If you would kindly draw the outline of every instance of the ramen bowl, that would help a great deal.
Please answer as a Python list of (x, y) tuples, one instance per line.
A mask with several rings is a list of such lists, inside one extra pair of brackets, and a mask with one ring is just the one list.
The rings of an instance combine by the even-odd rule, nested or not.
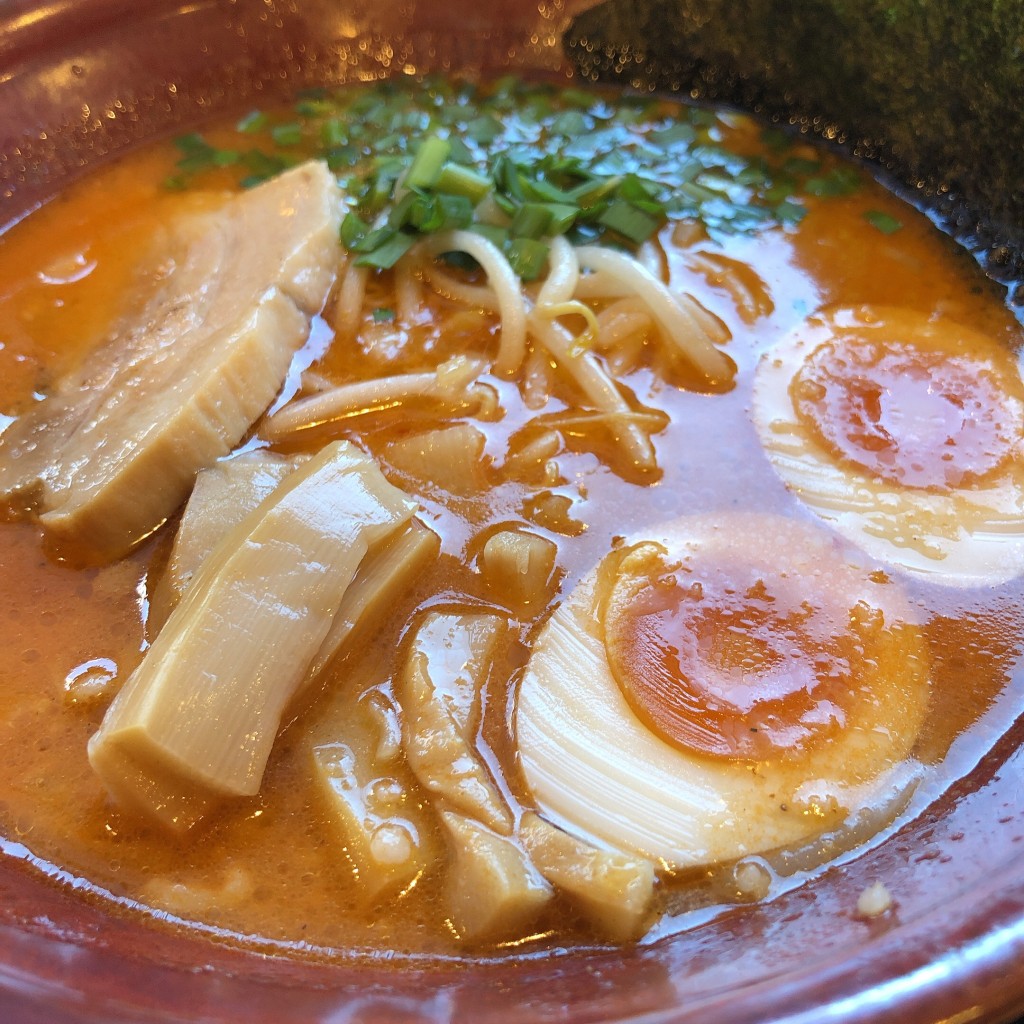
[[(268, 947), (243, 948), (214, 931), (189, 932), (83, 892), (76, 879), (36, 859), (29, 836), (6, 835), (0, 871), (0, 1017), (19, 1022), (233, 1021), (498, 1024), (510, 1020), (594, 1022), (856, 1022), (1007, 1021), (1024, 1012), (1024, 810), (1019, 787), (1023, 725), (987, 735), (984, 755), (973, 758), (923, 811), (877, 842), (770, 900), (708, 914), (677, 935), (623, 949), (596, 947), (455, 959), (393, 959), (380, 955), (323, 960), (290, 958)], [(13, 224), (64, 186), (136, 144), (172, 134), (214, 115), (242, 111), (310, 86), (432, 71), (519, 72), (558, 79), (568, 71), (561, 36), (582, 5), (503, 1), (497, 4), (398, 2), (221, 2), (132, 4), (117, 0), (40, 4), (10, 0), (0, 14), (0, 50), (3, 54), (0, 168), (3, 224)], [(860, 895), (880, 879), (896, 901), (889, 913), (868, 917), (856, 911)]]

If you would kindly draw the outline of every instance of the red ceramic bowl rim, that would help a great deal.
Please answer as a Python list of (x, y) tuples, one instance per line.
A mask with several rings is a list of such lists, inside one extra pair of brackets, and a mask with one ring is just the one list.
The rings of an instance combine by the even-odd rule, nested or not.
[[(950, 899), (861, 942), (852, 955), (814, 957), (805, 966), (765, 975), (728, 990), (703, 989), (681, 1004), (599, 1017), (603, 1003), (579, 1004), (580, 1019), (660, 1023), (714, 1020), (718, 1024), (750, 1024), (767, 1021), (913, 1022), (986, 1020), (996, 1023), (1024, 1010), (1024, 859), (1009, 860), (953, 893)], [(60, 102), (40, 92), (41, 70), (62, 63), (66, 72), (79, 58), (87, 69), (108, 38), (125, 37), (125, 24), (147, 18), (185, 16), (189, 13), (274, 10), (272, 0), (204, 0), (199, 5), (160, 1), (144, 7), (127, 0), (69, 0), (47, 4), (10, 0), (0, 14), (0, 67), (6, 67), (7, 115), (0, 113), (0, 183), (9, 187), (6, 223), (54, 188), (54, 183), (79, 174), (77, 161), (103, 155), (90, 139), (48, 169), (42, 166), (58, 149), (38, 143), (39, 125), (52, 125), (37, 110)], [(65, 964), (76, 957), (83, 965), (99, 965), (108, 954), (95, 936), (84, 937), (54, 921), (11, 912), (0, 918), (0, 1007), (20, 1014), (15, 1021), (174, 1020), (128, 1000), (108, 1004)], [(210, 998), (210, 1015), (230, 1007), (217, 1003), (217, 988), (230, 996), (233, 980), (153, 965), (156, 977), (180, 976), (180, 984)], [(459, 14), (412, 4), (414, 27), (442, 34)], [(465, 972), (437, 971), (435, 990), (466, 988)], [(1017, 740), (1005, 745), (997, 768), (1012, 773)], [(324, 7), (318, 0), (281, 6), (287, 14)], [(143, 124), (142, 135), (130, 131), (113, 139), (112, 148), (139, 140), (148, 130)], [(550, 68), (542, 59), (528, 53), (520, 66)], [(297, 1019), (304, 1019), (301, 993), (295, 992)], [(233, 71), (245, 69), (245, 43)], [(380, 9), (394, 10), (399, 0), (381, 0)], [(536, 23), (536, 10), (531, 7), (524, 33)], [(91, 1006), (76, 1002), (75, 993), (93, 998)], [(259, 983), (265, 992), (279, 984), (272, 979)], [(489, 971), (482, 971), (478, 987), (488, 986)], [(564, 1019), (576, 1019), (573, 1003)], [(346, 999), (339, 988), (339, 1011)], [(321, 982), (330, 991), (329, 973)]]

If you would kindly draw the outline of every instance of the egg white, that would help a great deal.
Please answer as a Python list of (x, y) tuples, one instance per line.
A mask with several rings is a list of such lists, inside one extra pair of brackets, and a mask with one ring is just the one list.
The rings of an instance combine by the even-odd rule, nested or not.
[(945, 585), (966, 587), (1003, 583), (1024, 573), (1024, 437), (1009, 462), (974, 483), (961, 485), (945, 493), (905, 486), (878, 478), (855, 466), (843, 465), (800, 423), (791, 397), (789, 385), (821, 343), (842, 340), (843, 333), (864, 327), (873, 332), (925, 344), (945, 331), (961, 338), (982, 358), (986, 350), (1004, 366), (1008, 358), (989, 340), (960, 324), (939, 325), (910, 310), (881, 309), (839, 310), (813, 317), (763, 356), (755, 377), (752, 416), (765, 452), (781, 479), (817, 516), (876, 559), (909, 574)]
[[(880, 673), (871, 698), (849, 709), (846, 730), (795, 759), (748, 762), (699, 755), (659, 738), (632, 710), (611, 672), (600, 619), (599, 569), (584, 578), (538, 635), (519, 692), (516, 721), (520, 760), (528, 785), (542, 813), (565, 828), (615, 848), (645, 855), (670, 870), (707, 865), (803, 842), (820, 833), (836, 830), (863, 809), (894, 801), (920, 769), (909, 756), (925, 712), (928, 688), (925, 648), (913, 639), (902, 672)], [(861, 602), (882, 612), (886, 626), (913, 620), (896, 584), (881, 582), (869, 568), (850, 561), (828, 531), (771, 515), (729, 514), (714, 517), (683, 517), (628, 541), (663, 544), (669, 559), (697, 551), (751, 559), (754, 565), (775, 566), (806, 587), (809, 602), (822, 592), (848, 609)]]

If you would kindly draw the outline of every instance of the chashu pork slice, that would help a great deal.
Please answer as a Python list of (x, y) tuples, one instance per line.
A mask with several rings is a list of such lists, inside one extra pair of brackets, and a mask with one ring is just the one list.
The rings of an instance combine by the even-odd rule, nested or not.
[(0, 499), (32, 504), (55, 539), (83, 545), (93, 558), (114, 560), (159, 526), (185, 499), (197, 473), (233, 448), (280, 390), (293, 354), (307, 339), (311, 317), (322, 309), (338, 271), (341, 198), (333, 178), (323, 163), (309, 162), (230, 200), (213, 212), (187, 216), (171, 227), (170, 269), (134, 320), (125, 324), (35, 408), (10, 426), (0, 439)]

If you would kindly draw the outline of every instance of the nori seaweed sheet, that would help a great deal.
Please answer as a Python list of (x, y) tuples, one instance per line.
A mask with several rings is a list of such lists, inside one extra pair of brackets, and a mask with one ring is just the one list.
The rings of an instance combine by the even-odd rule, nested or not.
[(956, 239), (973, 251), (991, 276), (1007, 284), (1019, 314), (1024, 306), (1024, 53), (1024, 0), (610, 0), (576, 18), (565, 40), (567, 54), (584, 77), (680, 91), (698, 98), (735, 104), (817, 134), (882, 167), (903, 186), (897, 190), (933, 214)]

